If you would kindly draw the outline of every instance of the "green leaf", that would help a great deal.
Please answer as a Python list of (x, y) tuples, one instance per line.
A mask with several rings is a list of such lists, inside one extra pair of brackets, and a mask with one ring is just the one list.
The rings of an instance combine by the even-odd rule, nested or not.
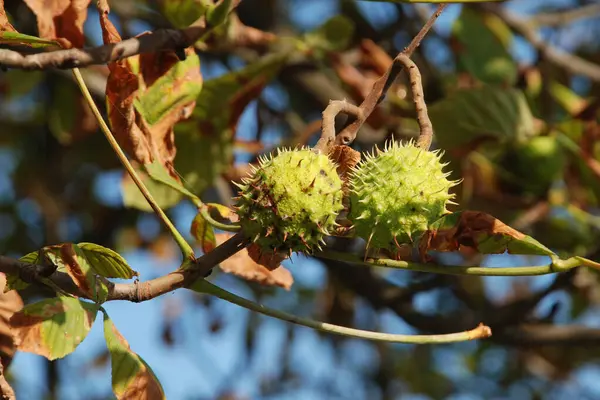
[(155, 81), (140, 95), (134, 99), (134, 107), (149, 125), (154, 125), (160, 122), (164, 119), (172, 115), (172, 110), (183, 106), (195, 100), (201, 92), (202, 86), (202, 81), (198, 79), (186, 79), (188, 73), (196, 76), (197, 72), (200, 68), (200, 61), (197, 54), (192, 54), (187, 56), (185, 60), (175, 63), (167, 72), (163, 74)]
[(508, 142), (525, 140), (536, 133), (533, 117), (523, 93), (519, 90), (492, 85), (487, 85), (480, 88), (458, 90), (444, 99), (433, 104), (429, 109), (429, 115), (431, 119), (436, 137), (441, 148), (450, 150), (462, 147), (466, 145), (474, 145), (488, 141), (497, 142)]
[(192, 192), (200, 194), (213, 182), (214, 178), (224, 172), (233, 162), (233, 142), (238, 120), (247, 105), (258, 96), (271, 79), (276, 75), (287, 59), (287, 54), (276, 54), (262, 58), (258, 61), (241, 69), (205, 82), (202, 91), (197, 99), (196, 106), (190, 119), (181, 122), (175, 128), (177, 151), (175, 162), (176, 169)]
[(184, 187), (183, 185), (170, 175), (166, 168), (160, 163), (158, 161), (154, 161), (153, 163), (145, 165), (146, 170), (151, 178), (168, 186), (178, 191), (182, 194), (186, 196), (195, 201), (199, 201), (199, 198)]
[(492, 14), (479, 12), (471, 8), (463, 7), (460, 17), (454, 22), (452, 30), (455, 50), (458, 64), (460, 69), (469, 73), (476, 78), (486, 83), (503, 83), (511, 85), (515, 83), (517, 76), (517, 66), (510, 54), (508, 49), (512, 41), (513, 36), (510, 30), (500, 18)]
[(210, 252), (217, 246), (214, 229), (206, 220), (200, 211), (195, 217), (191, 225), (190, 232), (192, 236), (201, 246), (202, 249), (205, 254)]
[(116, 328), (108, 316), (104, 313), (104, 335), (111, 358), (112, 376), (112, 385), (113, 391), (117, 399), (150, 399), (154, 400), (165, 399), (163, 388), (151, 369), (140, 356), (133, 352), (125, 339)]
[(163, 14), (175, 28), (186, 28), (205, 14), (208, 8), (205, 0), (161, 0)]
[(50, 46), (59, 47), (58, 43), (54, 41), (40, 38), (16, 32), (4, 31), (0, 31), (0, 44), (19, 45), (23, 45), (28, 46), (34, 48), (41, 48)]
[[(134, 167), (138, 175), (153, 197), (159, 206), (164, 210), (172, 207), (179, 203), (182, 197), (181, 193), (164, 184), (153, 179), (142, 169)], [(122, 180), (123, 201), (125, 206), (147, 212), (154, 212), (143, 195), (130, 177), (127, 174)]]
[(221, 0), (216, 6), (210, 7), (207, 13), (207, 26), (213, 28), (218, 26), (222, 24), (226, 21), (229, 14), (232, 8), (233, 0)]
[(139, 276), (138, 272), (137, 272), (130, 267), (122, 256), (113, 250), (96, 244), (83, 242), (77, 244), (89, 262), (94, 271), (100, 275), (109, 278), (113, 278), (130, 279), (135, 276)]
[(349, 18), (340, 15), (332, 18), (327, 21), (313, 32), (307, 34), (306, 39), (307, 44), (311, 47), (327, 51), (339, 51), (345, 49), (349, 44), (355, 29), (354, 24)]
[(98, 303), (102, 303), (106, 300), (108, 293), (108, 289), (105, 282), (99, 278), (82, 249), (75, 245), (70, 243), (44, 247), (44, 254), (53, 264), (66, 271), (78, 288), (89, 298)]
[(555, 253), (533, 238), (522, 233), (506, 225), (499, 220), (488, 214), (475, 211), (463, 211), (446, 215), (431, 225), (429, 229), (420, 240), (419, 247), (421, 254), (426, 254), (428, 250), (445, 251), (456, 251), (462, 246), (472, 248), (481, 254), (500, 254), (506, 251), (511, 254), (536, 255), (553, 256)]
[(45, 357), (50, 360), (61, 358), (74, 351), (79, 344), (85, 339), (95, 319), (99, 306), (94, 304), (69, 297), (59, 297), (48, 299), (28, 305), (11, 317), (10, 324), (18, 350), (37, 354)]

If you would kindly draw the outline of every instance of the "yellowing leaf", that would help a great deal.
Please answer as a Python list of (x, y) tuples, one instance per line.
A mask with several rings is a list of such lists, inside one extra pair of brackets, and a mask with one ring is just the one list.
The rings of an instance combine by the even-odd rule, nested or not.
[(210, 224), (206, 220), (200, 211), (195, 217), (191, 225), (190, 232), (192, 236), (201, 246), (202, 250), (205, 254), (210, 252), (216, 247), (217, 243), (216, 243), (214, 230)]
[(165, 399), (164, 392), (160, 383), (149, 366), (144, 361), (144, 360), (131, 350), (129, 344), (125, 339), (118, 331), (106, 313), (104, 316), (104, 335), (111, 358), (112, 376), (112, 386), (115, 396), (120, 400), (156, 400)]
[(11, 317), (10, 324), (18, 350), (38, 354), (51, 360), (62, 357), (74, 351), (77, 346), (85, 339), (94, 321), (98, 309), (98, 305), (68, 297), (57, 297), (48, 299), (28, 305)]
[(72, 243), (44, 247), (44, 255), (54, 264), (65, 270), (79, 289), (89, 298), (98, 303), (105, 301), (108, 293), (107, 285), (98, 277), (81, 249)]
[(96, 273), (107, 278), (114, 278), (129, 279), (140, 274), (130, 267), (122, 256), (116, 252), (108, 248), (92, 243), (79, 243), (77, 245), (81, 250)]

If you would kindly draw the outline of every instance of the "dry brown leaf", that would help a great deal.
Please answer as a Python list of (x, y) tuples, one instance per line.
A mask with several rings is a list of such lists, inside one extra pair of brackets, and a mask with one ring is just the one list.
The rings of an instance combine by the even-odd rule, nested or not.
[(6, 283), (6, 275), (0, 272), (0, 294), (0, 308), (0, 355), (2, 366), (6, 369), (9, 365), (16, 351), (16, 347), (13, 339), (13, 335), (9, 324), (9, 320), (15, 312), (23, 308), (24, 304), (19, 294), (14, 290), (3, 294)]
[(330, 157), (337, 165), (337, 172), (340, 177), (344, 183), (344, 188), (346, 188), (349, 178), (349, 174), (353, 167), (354, 167), (360, 162), (361, 158), (361, 153), (355, 150), (348, 146), (344, 145), (336, 145), (331, 152)]
[(0, 0), (0, 32), (17, 32), (15, 28), (11, 25), (6, 14), (4, 7), (4, 0)]
[[(277, 263), (278, 267), (276, 267), (271, 270), (265, 266), (258, 263), (252, 259), (247, 249), (244, 249), (220, 263), (220, 267), (224, 272), (233, 274), (247, 280), (256, 282), (265, 285), (274, 285), (289, 290), (293, 283), (293, 277), (289, 270), (279, 265), (281, 259)], [(219, 245), (231, 237), (230, 233), (215, 234), (217, 244)], [(272, 259), (264, 261), (268, 264), (275, 262)]]
[(419, 250), (422, 260), (427, 261), (427, 251), (432, 250), (444, 252), (456, 251), (465, 247), (471, 248), (482, 254), (500, 254), (506, 251), (511, 254), (553, 255), (554, 253), (533, 238), (518, 231), (492, 216), (482, 212), (468, 210), (445, 216), (441, 219), (423, 235), (419, 243)]
[(44, 39), (56, 40), (60, 42), (62, 46), (67, 48), (72, 47), (82, 48), (85, 42), (83, 31), (84, 23), (87, 17), (87, 9), (91, 0), (23, 0), (37, 17), (39, 36)]
[[(107, 80), (106, 94), (108, 105), (108, 115), (113, 133), (121, 146), (137, 161), (142, 164), (149, 164), (156, 161), (165, 166), (173, 178), (179, 181), (179, 176), (175, 171), (173, 164), (176, 152), (174, 132), (174, 125), (181, 120), (189, 117), (195, 105), (195, 100), (177, 102), (161, 115), (159, 119), (152, 124), (145, 120), (139, 108), (134, 107), (134, 101), (141, 99), (154, 83), (170, 71), (180, 60), (173, 51), (144, 54), (124, 60), (117, 61), (109, 64), (110, 73)], [(181, 90), (191, 84), (200, 85), (202, 81), (200, 68), (188, 67), (184, 74), (165, 85), (165, 96), (173, 96), (179, 93), (186, 96)], [(101, 26), (105, 44), (122, 41), (120, 35), (108, 18), (109, 7), (104, 0), (99, 5)], [(195, 57), (194, 49), (190, 47), (185, 50), (186, 57)], [(138, 73), (134, 73), (133, 65), (137, 65)]]

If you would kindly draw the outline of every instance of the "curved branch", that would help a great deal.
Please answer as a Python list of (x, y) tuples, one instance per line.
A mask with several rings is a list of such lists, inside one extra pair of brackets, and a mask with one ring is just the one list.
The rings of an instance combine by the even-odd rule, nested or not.
[(182, 30), (170, 29), (160, 29), (142, 36), (125, 40), (120, 42), (87, 49), (70, 49), (53, 51), (28, 55), (24, 55), (16, 51), (5, 49), (0, 49), (0, 66), (25, 70), (66, 69), (79, 68), (97, 64), (105, 64), (140, 54), (171, 50), (183, 49), (192, 45), (208, 30), (202, 26), (191, 26)]

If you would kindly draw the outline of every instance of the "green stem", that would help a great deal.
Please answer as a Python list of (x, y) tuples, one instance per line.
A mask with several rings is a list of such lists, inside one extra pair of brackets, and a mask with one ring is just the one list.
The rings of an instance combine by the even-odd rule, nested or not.
[(315, 254), (315, 257), (347, 262), (360, 265), (369, 266), (375, 266), (414, 271), (431, 273), (455, 275), (497, 276), (532, 276), (549, 274), (558, 272), (562, 272), (584, 264), (582, 262), (570, 263), (567, 265), (556, 265), (552, 263), (548, 265), (538, 266), (530, 266), (499, 268), (482, 267), (474, 266), (455, 266), (427, 264), (387, 259), (382, 259), (368, 258), (363, 260), (355, 255), (331, 251), (325, 251), (320, 253)]
[(162, 221), (168, 229), (181, 250), (185, 259), (194, 259), (195, 257), (193, 249), (187, 242), (169, 219), (162, 209), (158, 205), (148, 190), (139, 177), (131, 164), (117, 142), (97, 107), (88, 89), (78, 68), (73, 68), (72, 72), (79, 87), (85, 99), (92, 111), (110, 145), (134, 182), (150, 205), (156, 214)]
[(199, 209), (200, 213), (205, 220), (213, 227), (224, 231), (231, 232), (238, 232), (241, 230), (241, 226), (236, 224), (226, 224), (215, 220), (211, 215), (206, 205), (200, 202)]
[(481, 324), (476, 328), (472, 330), (458, 333), (435, 335), (411, 335), (391, 334), (355, 329), (312, 320), (269, 308), (265, 306), (240, 297), (221, 288), (205, 280), (200, 280), (192, 286), (193, 290), (215, 296), (219, 298), (242, 307), (274, 318), (304, 326), (323, 332), (336, 334), (348, 337), (378, 341), (398, 343), (417, 344), (451, 343), (485, 338), (491, 336), (491, 332), (490, 328)]

